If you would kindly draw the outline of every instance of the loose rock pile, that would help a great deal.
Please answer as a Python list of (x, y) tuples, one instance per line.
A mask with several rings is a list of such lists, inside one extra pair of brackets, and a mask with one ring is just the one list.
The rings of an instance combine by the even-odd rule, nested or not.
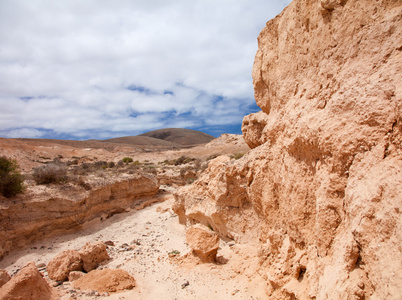
[[(12, 277), (4, 270), (0, 270), (0, 299), (37, 299), (50, 300), (59, 298), (54, 288), (60, 285), (67, 289), (73, 299), (82, 294), (93, 296), (108, 295), (108, 293), (121, 291), (134, 288), (136, 284), (135, 280), (127, 271), (119, 269), (113, 269), (95, 270), (101, 263), (110, 259), (107, 250), (106, 244), (101, 241), (94, 243), (88, 243), (78, 251), (74, 250), (65, 250), (56, 255), (47, 265), (39, 269), (47, 272), (48, 278), (54, 282), (49, 284), (46, 280), (44, 275), (37, 269), (41, 266), (38, 266), (33, 261), (19, 271), (16, 275)], [(76, 289), (84, 291), (80, 292)]]

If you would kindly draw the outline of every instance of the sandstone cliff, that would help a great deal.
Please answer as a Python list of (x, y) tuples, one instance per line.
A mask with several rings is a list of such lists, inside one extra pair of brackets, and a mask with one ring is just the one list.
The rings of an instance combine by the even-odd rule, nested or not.
[(242, 128), (245, 140), (253, 150), (236, 162), (222, 156), (212, 162), (204, 175), (192, 185), (178, 191), (174, 208), (183, 224), (202, 223), (213, 228), (223, 238), (260, 245), (260, 271), (267, 284), (266, 291), (272, 298), (285, 299), (398, 299), (402, 293), (402, 217), (402, 81), (402, 4), (400, 0), (295, 0), (276, 18), (268, 22), (258, 38), (259, 46), (253, 68), (253, 75), (256, 101), (263, 112), (245, 117)]
[[(29, 191), (12, 202), (0, 204), (0, 258), (9, 251), (24, 247), (36, 240), (66, 232), (66, 230), (75, 229), (87, 222), (96, 218), (106, 218), (114, 214), (122, 212), (129, 208), (140, 204), (149, 196), (153, 196), (159, 191), (159, 184), (154, 176), (142, 175), (134, 175), (121, 179), (95, 187), (90, 191), (72, 189), (72, 190), (56, 188), (44, 187), (42, 191)], [(152, 201), (156, 200), (154, 196)]]

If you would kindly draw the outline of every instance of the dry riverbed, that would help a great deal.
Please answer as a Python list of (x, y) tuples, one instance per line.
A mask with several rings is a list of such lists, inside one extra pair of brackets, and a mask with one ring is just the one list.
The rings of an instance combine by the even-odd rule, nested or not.
[(65, 282), (57, 287), (62, 299), (198, 299), (202, 298), (211, 299), (263, 299), (263, 285), (255, 274), (251, 274), (243, 267), (249, 263), (244, 261), (242, 255), (246, 250), (244, 246), (222, 241), (218, 256), (218, 262), (213, 264), (202, 264), (193, 256), (185, 241), (185, 227), (179, 224), (177, 216), (172, 212), (171, 207), (174, 198), (170, 196), (165, 202), (155, 204), (140, 210), (132, 210), (126, 213), (115, 215), (103, 221), (97, 220), (88, 223), (80, 231), (38, 242), (26, 249), (12, 253), (0, 262), (0, 269), (6, 269), (11, 275), (15, 273), (29, 262), (34, 261), (48, 280), (45, 265), (61, 251), (69, 249), (79, 249), (88, 242), (103, 241), (111, 241), (114, 245), (107, 246), (111, 259), (97, 268), (120, 268), (126, 270), (135, 278), (137, 285), (133, 290), (115, 294), (100, 294), (93, 292), (76, 290), (71, 282)]

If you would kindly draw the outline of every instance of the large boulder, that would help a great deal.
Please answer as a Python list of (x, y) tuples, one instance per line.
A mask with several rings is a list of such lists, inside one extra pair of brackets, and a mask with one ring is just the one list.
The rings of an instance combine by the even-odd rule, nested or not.
[(220, 240), (218, 234), (213, 231), (205, 226), (200, 224), (196, 224), (187, 228), (186, 233), (186, 241), (192, 250), (194, 254), (200, 258), (204, 262), (215, 262), (217, 253), (219, 246), (219, 242)]
[(73, 250), (65, 250), (57, 255), (48, 263), (47, 268), (48, 275), (50, 279), (57, 281), (64, 281), (68, 279), (68, 276), (71, 271), (82, 271), (82, 260), (80, 255), (77, 251)]
[(84, 271), (89, 272), (96, 268), (99, 264), (100, 263), (106, 260), (109, 260), (110, 258), (107, 252), (107, 247), (105, 243), (101, 241), (96, 242), (91, 244), (89, 242), (79, 250), (79, 253), (81, 257), (83, 263), (83, 267)]
[(83, 290), (96, 291), (100, 293), (113, 292), (117, 292), (125, 290), (134, 288), (136, 285), (135, 279), (126, 271), (121, 269), (104, 269), (102, 270), (94, 270), (74, 281), (74, 287)]
[(22, 269), (6, 283), (0, 288), (0, 299), (5, 300), (46, 300), (57, 299), (58, 297), (52, 293), (52, 291), (43, 276), (38, 270), (34, 262), (31, 262)]

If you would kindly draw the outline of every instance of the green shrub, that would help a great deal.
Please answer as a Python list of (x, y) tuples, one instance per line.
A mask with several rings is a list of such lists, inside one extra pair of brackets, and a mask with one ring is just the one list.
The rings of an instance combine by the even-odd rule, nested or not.
[(63, 182), (67, 180), (67, 169), (64, 165), (51, 163), (40, 167), (35, 168), (33, 172), (33, 177), (36, 183), (39, 184), (58, 183)]
[(127, 164), (133, 162), (133, 159), (130, 157), (125, 157), (122, 159), (123, 163)]
[(0, 156), (0, 194), (7, 198), (14, 196), (19, 193), (23, 192), (23, 183), (24, 179), (19, 170), (17, 169), (19, 168), (17, 162), (4, 156)]
[(246, 154), (244, 153), (236, 153), (232, 155), (231, 154), (230, 158), (237, 160), (244, 156)]

